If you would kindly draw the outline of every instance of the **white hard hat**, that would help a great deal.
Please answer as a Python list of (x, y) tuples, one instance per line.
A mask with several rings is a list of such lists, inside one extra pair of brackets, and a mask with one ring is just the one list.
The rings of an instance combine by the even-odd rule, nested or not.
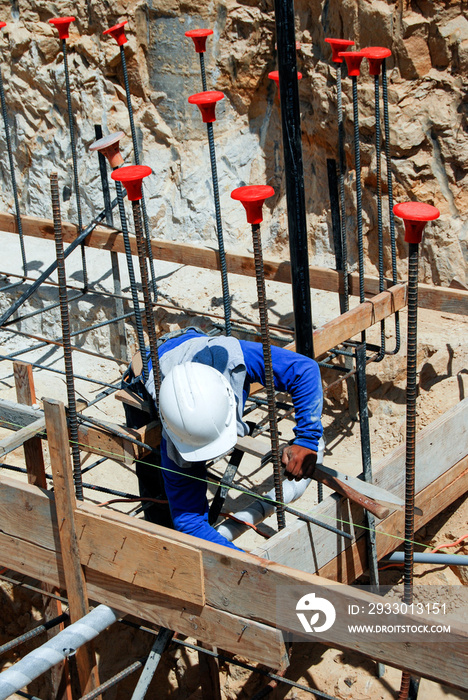
[(232, 387), (222, 373), (212, 367), (198, 363), (187, 362), (176, 366), (169, 371), (161, 384), (159, 396), (159, 408), (162, 423), (170, 439), (185, 461), (202, 461), (216, 458), (230, 450), (237, 442), (236, 401)]

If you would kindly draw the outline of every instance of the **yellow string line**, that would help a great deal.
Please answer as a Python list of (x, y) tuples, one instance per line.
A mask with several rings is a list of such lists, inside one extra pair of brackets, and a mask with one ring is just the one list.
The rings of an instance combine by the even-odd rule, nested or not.
[[(377, 535), (385, 536), (391, 538), (396, 539), (402, 542), (409, 542), (425, 548), (432, 548), (432, 546), (412, 540), (408, 540), (403, 537), (396, 535), (379, 531), (379, 530), (351, 522), (344, 519), (337, 518), (320, 513), (317, 516), (326, 520), (330, 520), (335, 523), (339, 523), (348, 525), (352, 528), (357, 528), (371, 532), (373, 532)], [(122, 462), (122, 457), (119, 455), (103, 448), (93, 447), (93, 453), (116, 458), (115, 461)], [(183, 475), (197, 481), (218, 487), (221, 483), (189, 474), (187, 470)], [(169, 468), (147, 462), (139, 458), (137, 461), (148, 466), (179, 475), (181, 473)], [(260, 496), (264, 500), (270, 502), (275, 505), (281, 505), (287, 507), (289, 505), (264, 496)], [(89, 445), (82, 443), (69, 440), (70, 445), (75, 443), (85, 451), (89, 451)], [(24, 427), (2, 418), (0, 423), (7, 424), (17, 427)], [(243, 494), (248, 495), (244, 490), (230, 484), (229, 488)], [(298, 510), (297, 512), (310, 517), (308, 513), (304, 513)], [(258, 495), (252, 492), (252, 497)]]

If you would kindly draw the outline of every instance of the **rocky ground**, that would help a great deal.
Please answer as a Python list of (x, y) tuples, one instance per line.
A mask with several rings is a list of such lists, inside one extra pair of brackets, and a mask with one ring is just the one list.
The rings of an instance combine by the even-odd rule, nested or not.
[[(418, 330), (419, 363), (418, 427), (422, 428), (467, 395), (467, 322), (464, 317), (420, 310)], [(374, 663), (354, 653), (328, 649), (320, 645), (295, 644), (287, 677), (305, 685), (310, 685), (339, 698), (391, 700), (399, 683), (400, 673), (388, 667), (382, 680), (376, 678)], [(369, 367), (368, 380), (372, 453), (374, 462), (404, 441), (405, 410), (404, 406), (406, 315), (404, 311), (401, 315), (403, 348), (399, 355)], [(180, 310), (189, 306), (203, 313), (198, 322), (207, 329), (210, 313), (221, 314), (218, 277), (215, 273), (179, 266), (158, 264), (162, 304), (157, 313), (159, 331), (168, 330), (194, 321)], [(360, 449), (359, 426), (349, 418), (346, 390), (338, 388), (326, 399), (324, 413), (325, 438), (327, 442), (326, 463), (352, 473), (360, 472)], [(153, 696), (183, 699), (200, 697), (197, 653), (176, 646), (166, 656), (152, 687)], [(98, 644), (102, 678), (108, 677), (148, 651), (153, 637), (149, 634), (120, 626), (102, 636)], [(2, 600), (2, 638), (6, 639), (21, 633), (41, 618), (40, 596), (32, 596), (20, 588), (3, 583), (0, 593)], [(115, 382), (126, 365), (102, 359), (113, 352), (107, 326), (85, 338), (78, 335), (76, 344), (102, 354), (100, 359), (74, 352), (75, 373), (109, 382)], [(466, 533), (468, 518), (467, 502), (461, 499), (416, 536), (416, 540), (433, 545), (454, 541)], [(224, 698), (249, 698), (265, 684), (261, 678), (231, 665), (221, 664), (221, 679)], [(137, 485), (132, 469), (108, 461), (87, 474), (90, 482), (136, 493)], [(110, 317), (113, 311), (111, 302), (96, 294), (71, 304), (73, 329)], [(234, 317), (257, 322), (254, 281), (233, 276), (231, 283)], [(277, 283), (268, 283), (271, 323), (291, 324), (289, 288)], [(455, 585), (466, 584), (462, 573), (448, 568), (417, 565), (415, 582)], [(62, 376), (37, 369), (34, 374), (38, 399), (49, 396), (65, 399), (65, 384)], [(89, 252), (90, 279), (95, 289), (104, 290), (110, 286), (107, 253)], [(57, 336), (57, 309), (21, 322), (23, 332)], [(337, 314), (337, 299), (331, 294), (317, 291), (314, 295), (314, 321), (318, 326)], [(241, 465), (241, 483), (256, 487), (270, 487), (271, 476), (251, 459)], [(117, 422), (123, 421), (122, 405), (111, 396), (91, 408), (90, 414)], [(468, 697), (423, 680), (419, 696), (423, 700), (454, 700)], [(60, 352), (49, 349), (39, 349), (17, 358), (61, 367)], [(28, 241), (28, 252), (42, 270), (53, 252), (51, 243)], [(0, 352), (4, 356), (33, 342), (2, 330)], [(15, 399), (11, 361), (0, 363), (2, 397)], [(107, 700), (129, 698), (135, 679), (128, 679), (106, 695)], [(79, 379), (76, 383), (77, 395), (90, 399), (102, 388)], [(307, 698), (306, 692), (279, 686), (270, 697)], [(399, 567), (382, 570), (382, 583), (392, 585), (402, 579)], [(240, 542), (245, 549), (253, 549), (263, 540), (257, 535), (248, 532)], [(315, 502), (316, 490), (312, 486), (296, 506), (305, 510)], [(51, 300), (51, 292), (35, 296), (27, 310), (40, 307)], [(77, 257), (67, 269), (71, 280), (79, 280)], [(86, 490), (86, 496), (96, 503), (108, 500), (108, 496)], [(21, 449), (8, 456), (8, 463), (20, 465), (23, 461)], [(17, 243), (14, 236), (2, 237), (7, 254)], [(233, 511), (245, 502), (245, 496), (231, 499), (228, 505)], [(40, 682), (30, 691), (47, 698), (47, 689)], [(388, 346), (393, 344), (393, 321), (388, 321)], [(275, 523), (273, 518), (262, 526), (267, 534), (273, 532)], [(112, 506), (131, 513), (134, 505), (116, 504)], [(292, 426), (282, 423), (283, 432), (286, 437)], [(95, 458), (84, 456), (84, 466), (89, 465)], [(468, 553), (468, 547), (461, 546), (454, 551)], [(5, 662), (12, 662), (17, 657), (11, 654)], [(2, 309), (8, 304), (3, 295)], [(125, 277), (122, 288), (128, 291)]]

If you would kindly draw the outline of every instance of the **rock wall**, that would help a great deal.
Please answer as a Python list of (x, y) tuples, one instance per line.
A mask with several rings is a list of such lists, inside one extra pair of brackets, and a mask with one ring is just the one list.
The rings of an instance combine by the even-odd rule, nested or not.
[[(57, 32), (47, 21), (54, 16), (75, 15), (68, 42), (84, 221), (88, 221), (102, 206), (97, 156), (87, 150), (94, 139), (94, 124), (101, 124), (105, 133), (121, 129), (129, 135), (123, 144), (124, 154), (131, 163), (131, 143), (119, 49), (113, 38), (103, 36), (102, 31), (124, 18), (129, 20), (125, 49), (142, 162), (151, 165), (155, 174), (147, 180), (146, 193), (152, 236), (213, 246), (216, 240), (206, 130), (196, 106), (187, 104), (188, 95), (201, 90), (199, 63), (191, 41), (184, 36), (185, 30), (205, 25), (213, 28), (205, 56), (209, 88), (223, 90), (225, 98), (218, 106), (214, 128), (226, 248), (250, 250), (250, 234), (242, 207), (230, 199), (230, 190), (242, 184), (271, 183), (276, 193), (265, 208), (264, 242), (270, 254), (288, 257), (279, 109), (276, 86), (266, 76), (276, 67), (273, 0), (224, 0), (213, 2), (175, 0), (50, 2), (46, 0), (0, 0), (0, 18), (8, 22), (0, 40), (1, 64), (13, 140), (23, 213), (51, 216), (48, 174), (58, 170), (63, 196), (63, 218), (76, 218), (68, 131), (63, 61)], [(389, 91), (395, 200), (417, 199), (439, 206), (442, 218), (428, 228), (422, 251), (421, 278), (448, 286), (454, 278), (467, 283), (468, 240), (466, 215), (468, 146), (466, 97), (468, 57), (468, 25), (465, 2), (366, 0), (296, 0), (298, 67), (304, 77), (300, 84), (305, 184), (311, 263), (334, 266), (325, 159), (337, 156), (335, 73), (325, 36), (352, 38), (358, 48), (379, 44), (393, 49), (389, 65)], [(377, 225), (374, 131), (374, 86), (365, 64), (359, 84), (366, 264), (375, 273)], [(353, 165), (351, 83), (343, 80), (348, 174), (346, 192), (351, 264), (357, 266)], [(12, 209), (12, 199), (4, 136), (0, 133), (1, 207)], [(402, 227), (398, 224), (399, 272), (405, 277), (406, 266)], [(390, 264), (385, 203), (386, 273)]]

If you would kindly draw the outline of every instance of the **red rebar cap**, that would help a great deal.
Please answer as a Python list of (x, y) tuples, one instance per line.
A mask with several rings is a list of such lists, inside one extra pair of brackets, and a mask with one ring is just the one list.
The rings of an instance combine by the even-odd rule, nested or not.
[(420, 243), (422, 239), (422, 233), (427, 222), (439, 218), (440, 212), (436, 207), (422, 202), (406, 202), (397, 204), (393, 208), (393, 213), (400, 218), (404, 220), (405, 230), (405, 241), (411, 243)]
[(216, 121), (215, 110), (216, 102), (224, 98), (224, 94), (219, 91), (207, 91), (191, 95), (188, 99), (189, 103), (198, 105), (201, 112), (204, 123), (212, 122)]
[[(268, 78), (274, 80), (279, 90), (279, 71), (273, 71), (268, 74)], [(300, 80), (303, 78), (302, 74), (298, 70), (297, 75), (297, 79)]]
[(342, 52), (344, 48), (347, 48), (355, 44), (355, 42), (351, 40), (339, 39), (330, 38), (326, 38), (325, 41), (330, 44), (332, 51), (332, 61), (338, 63), (342, 63), (343, 60), (340, 56), (340, 52)]
[(185, 32), (185, 36), (192, 38), (194, 43), (196, 52), (199, 53), (204, 53), (206, 50), (206, 38), (213, 34), (213, 29), (208, 29), (200, 28), (191, 30)]
[(3, 29), (6, 25), (7, 23), (3, 21), (0, 21), (0, 29)]
[(360, 66), (363, 59), (367, 55), (362, 51), (353, 51), (351, 52), (340, 52), (340, 56), (345, 59), (347, 65), (348, 73), (348, 77), (358, 77), (360, 74)]
[(369, 64), (369, 71), (370, 75), (377, 76), (380, 74), (381, 65), (384, 59), (391, 56), (391, 50), (387, 48), (383, 47), (368, 47), (362, 50), (368, 60)]
[(152, 170), (149, 166), (139, 165), (134, 165), (132, 166), (126, 166), (112, 172), (111, 177), (114, 181), (119, 181), (123, 184), (127, 191), (127, 196), (130, 201), (139, 201), (142, 197), (142, 182), (143, 178), (153, 173)]
[(125, 34), (124, 26), (129, 22), (125, 20), (108, 29), (103, 32), (104, 35), (110, 34), (117, 42), (119, 46), (124, 45), (128, 40)]
[(61, 17), (49, 19), (49, 23), (53, 24), (57, 29), (59, 33), (59, 37), (62, 41), (69, 37), (69, 27), (71, 22), (75, 21), (75, 17), (69, 17)]
[(270, 186), (244, 186), (236, 189), (231, 193), (231, 198), (235, 200), (241, 201), (246, 210), (248, 223), (253, 224), (258, 224), (263, 221), (262, 208), (265, 200), (275, 194), (274, 189)]
[(120, 153), (119, 147), (119, 143), (121, 139), (125, 134), (121, 131), (114, 134), (111, 134), (100, 139), (91, 144), (89, 148), (92, 151), (99, 151), (106, 157), (111, 167), (114, 168), (118, 167), (123, 164), (124, 161)]

